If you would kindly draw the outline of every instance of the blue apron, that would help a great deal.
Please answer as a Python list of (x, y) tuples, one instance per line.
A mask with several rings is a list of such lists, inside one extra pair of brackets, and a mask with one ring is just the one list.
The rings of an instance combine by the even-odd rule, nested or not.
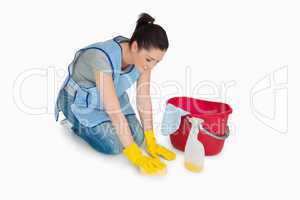
[[(75, 97), (71, 106), (71, 110), (74, 115), (81, 124), (87, 127), (93, 127), (103, 122), (107, 121), (111, 121), (110, 118), (104, 108), (103, 102), (100, 97), (99, 90), (96, 86), (88, 88), (81, 87), (77, 82), (72, 79), (72, 73), (74, 64), (82, 52), (89, 49), (96, 49), (104, 53), (107, 57), (109, 61), (112, 68), (112, 75), (115, 88), (120, 104), (121, 109), (123, 114), (126, 115), (135, 114), (135, 113), (130, 103), (128, 95), (126, 91), (129, 87), (137, 81), (140, 75), (140, 73), (134, 65), (130, 65), (128, 71), (122, 72), (121, 68), (122, 60), (122, 49), (119, 42), (127, 41), (129, 39), (119, 36), (110, 40), (93, 44), (86, 47), (77, 51), (73, 60), (68, 67), (68, 74), (58, 94), (64, 89), (71, 95)], [(59, 105), (60, 95), (58, 95), (55, 106), (55, 118), (57, 122), (61, 109)]]

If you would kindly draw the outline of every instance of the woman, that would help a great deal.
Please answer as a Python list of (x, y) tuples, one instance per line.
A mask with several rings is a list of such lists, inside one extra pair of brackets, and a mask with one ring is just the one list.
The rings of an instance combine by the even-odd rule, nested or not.
[[(67, 119), (73, 126), (73, 132), (82, 138), (98, 151), (107, 154), (117, 154), (122, 153), (136, 166), (143, 172), (151, 175), (160, 174), (166, 169), (166, 165), (160, 161), (159, 156), (169, 160), (175, 159), (176, 155), (172, 152), (157, 144), (155, 138), (153, 130), (152, 111), (152, 107), (150, 95), (150, 76), (152, 68), (162, 59), (168, 48), (168, 39), (166, 33), (162, 27), (153, 23), (154, 19), (149, 15), (144, 13), (139, 16), (134, 33), (130, 39), (120, 36), (116, 37), (111, 40), (90, 45), (78, 51), (68, 69), (69, 73), (59, 93), (56, 105), (56, 119), (58, 119), (59, 110), (63, 112)], [(142, 125), (140, 124), (130, 103), (126, 90), (137, 80), (137, 107)], [(145, 137), (146, 149), (151, 156), (145, 156), (139, 148), (143, 143)]]

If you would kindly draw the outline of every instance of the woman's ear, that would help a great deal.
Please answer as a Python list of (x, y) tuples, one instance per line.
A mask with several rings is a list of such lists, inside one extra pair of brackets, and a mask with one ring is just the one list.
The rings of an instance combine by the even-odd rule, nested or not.
[(138, 52), (138, 45), (136, 41), (133, 41), (131, 45), (131, 49), (134, 53)]

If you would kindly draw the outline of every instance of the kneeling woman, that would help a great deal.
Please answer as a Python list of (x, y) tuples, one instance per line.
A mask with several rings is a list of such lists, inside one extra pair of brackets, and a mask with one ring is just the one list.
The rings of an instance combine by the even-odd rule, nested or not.
[[(159, 156), (169, 160), (175, 159), (176, 155), (172, 152), (157, 144), (155, 138), (153, 130), (152, 107), (150, 93), (150, 76), (152, 68), (162, 59), (168, 47), (168, 39), (166, 33), (162, 27), (153, 23), (154, 19), (149, 15), (144, 13), (139, 16), (135, 30), (130, 39), (120, 36), (114, 38), (110, 40), (93, 44), (79, 50), (75, 55), (74, 59), (68, 68), (68, 75), (59, 93), (55, 110), (57, 121), (59, 112), (62, 111), (67, 119), (73, 126), (72, 128), (75, 133), (86, 141), (95, 149), (100, 152), (108, 154), (117, 154), (122, 153), (136, 166), (143, 172), (149, 174), (158, 174), (165, 170), (166, 165), (160, 161)], [(126, 90), (137, 80), (137, 107), (140, 117), (142, 125), (139, 122), (131, 105)], [(143, 143), (145, 137), (146, 149), (151, 156), (145, 156), (139, 148)]]

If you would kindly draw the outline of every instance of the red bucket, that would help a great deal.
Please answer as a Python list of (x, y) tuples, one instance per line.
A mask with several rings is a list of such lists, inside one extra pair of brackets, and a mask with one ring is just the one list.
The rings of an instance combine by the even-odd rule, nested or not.
[(176, 107), (178, 107), (190, 113), (190, 115), (184, 116), (181, 118), (181, 122), (178, 130), (171, 134), (170, 137), (171, 142), (174, 147), (179, 150), (184, 151), (188, 136), (191, 128), (191, 124), (188, 119), (188, 117), (195, 117), (203, 119), (205, 121), (202, 123), (203, 129), (199, 130), (198, 136), (198, 140), (203, 144), (205, 151), (205, 155), (215, 155), (221, 152), (225, 140), (229, 134), (229, 130), (227, 124), (228, 116), (232, 113), (232, 109), (228, 104), (216, 102), (208, 101), (186, 97), (175, 97), (168, 100), (167, 103), (169, 103)]

